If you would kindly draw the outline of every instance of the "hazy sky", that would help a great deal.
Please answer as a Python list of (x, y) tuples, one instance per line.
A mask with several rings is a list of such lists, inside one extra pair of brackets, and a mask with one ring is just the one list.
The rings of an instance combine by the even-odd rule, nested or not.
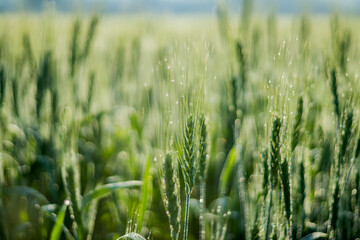
[[(181, 13), (213, 13), (217, 0), (47, 0), (47, 2), (51, 1), (54, 2), (58, 10), (63, 11), (70, 11), (76, 6), (80, 6), (84, 9), (90, 9), (99, 8), (108, 12), (142, 12)], [(360, 0), (254, 0), (254, 9), (258, 12), (263, 12), (272, 9), (282, 13), (296, 13), (306, 9), (316, 13), (325, 13), (331, 11), (335, 8), (342, 11), (350, 12), (354, 14), (360, 14)], [(14, 11), (18, 9), (34, 10), (38, 11), (46, 0), (0, 0), (0, 12), (9, 11)], [(241, 2), (244, 0), (228, 0), (229, 9), (236, 11), (240, 11)]]

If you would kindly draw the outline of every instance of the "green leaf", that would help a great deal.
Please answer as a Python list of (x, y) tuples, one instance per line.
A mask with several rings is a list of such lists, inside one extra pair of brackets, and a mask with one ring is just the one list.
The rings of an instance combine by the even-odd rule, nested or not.
[(312, 233), (308, 235), (301, 239), (302, 240), (313, 240), (328, 239), (328, 234), (320, 232), (315, 232), (313, 233)]
[(226, 194), (228, 190), (228, 187), (231, 181), (235, 167), (236, 161), (236, 149), (234, 146), (229, 153), (223, 168), (221, 173), (220, 178), (219, 188), (220, 194)]
[(39, 201), (39, 203), (44, 203), (42, 204), (49, 203), (49, 202), (45, 196), (35, 189), (29, 187), (23, 186), (16, 186), (12, 187), (5, 189), (5, 193), (8, 194), (16, 194), (22, 196), (29, 196), (33, 197)]
[(64, 220), (67, 208), (69, 204), (69, 201), (66, 200), (64, 204), (61, 208), (57, 216), (57, 219), (55, 224), (51, 233), (51, 237), (50, 240), (59, 240), (61, 235), (62, 229), (62, 227)]
[(93, 190), (88, 193), (83, 199), (82, 205), (82, 209), (84, 209), (94, 200), (102, 198), (106, 196), (110, 193), (118, 189), (127, 188), (138, 187), (142, 185), (142, 181), (128, 181), (124, 182), (119, 182), (115, 183), (107, 184), (97, 187)]
[(124, 235), (116, 240), (124, 239), (139, 240), (147, 240), (144, 237), (139, 234), (135, 233), (129, 233), (125, 235)]
[[(59, 208), (58, 207), (56, 204), (47, 204), (49, 205), (45, 205), (41, 206), (40, 210), (41, 210), (45, 213), (57, 224), (58, 218), (54, 213), (55, 210)], [(62, 231), (64, 232), (67, 240), (75, 240), (75, 239), (71, 234), (69, 230), (68, 230), (64, 224), (61, 224)], [(59, 212), (60, 214), (60, 211)]]
[(141, 201), (139, 209), (138, 222), (138, 228), (141, 232), (143, 222), (144, 220), (145, 211), (146, 211), (151, 197), (152, 183), (152, 177), (150, 174), (151, 164), (151, 160), (148, 156), (145, 169), (143, 177), (143, 182), (142, 189), (141, 193), (142, 193)]

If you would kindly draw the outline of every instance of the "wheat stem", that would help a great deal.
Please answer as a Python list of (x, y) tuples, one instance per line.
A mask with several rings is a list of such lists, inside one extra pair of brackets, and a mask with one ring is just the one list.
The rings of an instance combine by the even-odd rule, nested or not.
[(177, 195), (177, 179), (176, 177), (177, 173), (173, 167), (171, 155), (168, 153), (165, 158), (163, 169), (164, 173), (165, 189), (164, 194), (165, 192), (165, 205), (170, 225), (170, 230), (171, 236), (173, 240), (177, 240), (179, 236), (180, 228), (179, 224), (180, 214), (180, 206), (179, 199)]
[(185, 212), (184, 231), (184, 234), (183, 239), (186, 240), (187, 240), (188, 236), (188, 228), (189, 214), (189, 210), (190, 198), (190, 194), (186, 194)]
[(204, 214), (206, 197), (206, 169), (207, 147), (207, 140), (206, 142), (207, 133), (205, 119), (206, 118), (202, 115), (200, 118), (200, 131), (201, 129), (200, 136), (200, 143), (199, 148), (200, 146), (199, 153), (200, 151), (199, 158), (199, 167), (200, 189), (200, 196), (199, 221), (199, 236), (201, 240), (205, 240), (205, 218)]

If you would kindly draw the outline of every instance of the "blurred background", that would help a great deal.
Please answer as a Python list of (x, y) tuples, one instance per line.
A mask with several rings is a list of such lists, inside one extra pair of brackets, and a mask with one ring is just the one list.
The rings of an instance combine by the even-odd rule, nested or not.
[[(171, 229), (180, 229), (189, 223), (189, 240), (197, 240), (205, 231), (208, 240), (271, 239), (307, 240), (312, 239), (358, 239), (360, 235), (360, 158), (360, 86), (359, 82), (360, 44), (360, 0), (0, 0), (0, 240), (92, 239), (97, 240), (116, 240), (130, 232), (136, 232), (148, 239), (170, 240)], [(196, 165), (201, 166), (192, 194), (185, 196), (188, 164), (184, 164), (184, 148), (187, 153), (194, 150), (204, 159)], [(196, 118), (205, 115), (207, 126), (195, 123), (196, 142), (188, 149), (187, 123), (190, 115)], [(130, 189), (118, 189), (130, 180)], [(190, 209), (189, 222), (185, 219), (185, 209)], [(166, 186), (176, 186), (166, 196)], [(167, 164), (163, 164), (165, 153), (170, 153)], [(208, 152), (200, 155), (200, 147)]]
[[(216, 0), (103, 0), (83, 0), (79, 1), (65, 0), (56, 0), (52, 1), (44, 0), (0, 0), (0, 12), (8, 12), (20, 10), (35, 11), (41, 11), (48, 2), (55, 4), (56, 10), (67, 12), (80, 7), (83, 11), (99, 8), (108, 13), (137, 13), (142, 12), (159, 13), (172, 13), (179, 14), (196, 13), (209, 14), (214, 12)], [(304, 9), (316, 14), (322, 14), (330, 12), (335, 9), (351, 14), (359, 15), (360, 9), (360, 1), (356, 0), (311, 0), (313, 1), (295, 0), (291, 1), (285, 0), (258, 0), (254, 2), (254, 10), (258, 12), (263, 12), (273, 8), (279, 13), (286, 14), (301, 13)], [(242, 1), (236, 0), (228, 0), (227, 3), (230, 9), (234, 12), (240, 10)]]

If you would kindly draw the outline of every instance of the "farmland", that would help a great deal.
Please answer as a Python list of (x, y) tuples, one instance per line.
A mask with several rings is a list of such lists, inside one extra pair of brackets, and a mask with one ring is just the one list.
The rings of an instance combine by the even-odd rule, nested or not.
[(359, 89), (360, 35), (358, 29), (359, 19), (336, 13), (318, 16), (305, 13), (297, 16), (243, 14), (239, 17), (228, 13), (226, 6), (219, 5), (214, 16), (201, 15), (181, 16), (124, 15), (120, 16), (82, 13), (64, 14), (50, 9), (38, 14), (21, 12), (0, 14), (0, 239), (173, 239), (355, 239), (360, 237), (360, 180)]

